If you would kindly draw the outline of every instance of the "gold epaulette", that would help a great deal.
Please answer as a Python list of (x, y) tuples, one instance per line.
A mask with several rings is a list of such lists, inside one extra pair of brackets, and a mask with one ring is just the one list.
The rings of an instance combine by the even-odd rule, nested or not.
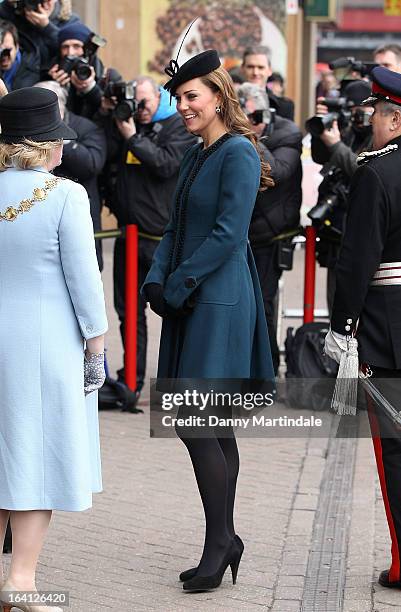
[(54, 177), (46, 180), (43, 187), (36, 187), (33, 191), (32, 198), (22, 200), (18, 205), (12, 205), (7, 207), (4, 213), (0, 212), (0, 221), (14, 221), (19, 215), (29, 211), (35, 203), (46, 200), (48, 193), (56, 187), (58, 183), (64, 179), (60, 177)]
[(385, 147), (379, 150), (362, 152), (357, 158), (357, 164), (360, 165), (378, 157), (386, 155), (393, 152), (398, 149), (398, 144), (390, 144)]

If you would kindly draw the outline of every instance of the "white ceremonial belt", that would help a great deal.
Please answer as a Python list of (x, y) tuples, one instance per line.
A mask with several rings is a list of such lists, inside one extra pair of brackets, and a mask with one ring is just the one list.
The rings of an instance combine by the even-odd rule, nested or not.
[(401, 285), (401, 262), (390, 262), (388, 263), (381, 263), (378, 270), (374, 274), (371, 284), (372, 286), (389, 285)]

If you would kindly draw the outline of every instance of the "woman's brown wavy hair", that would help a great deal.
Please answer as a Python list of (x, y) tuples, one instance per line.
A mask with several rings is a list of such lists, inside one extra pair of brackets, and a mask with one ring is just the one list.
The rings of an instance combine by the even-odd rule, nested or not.
[(221, 98), (221, 117), (228, 132), (234, 134), (242, 135), (249, 139), (258, 153), (260, 158), (261, 166), (260, 191), (274, 186), (274, 182), (271, 176), (271, 169), (269, 164), (264, 159), (262, 149), (258, 142), (257, 138), (252, 130), (248, 119), (241, 108), (231, 77), (225, 69), (220, 67), (199, 79), (215, 93), (219, 93)]

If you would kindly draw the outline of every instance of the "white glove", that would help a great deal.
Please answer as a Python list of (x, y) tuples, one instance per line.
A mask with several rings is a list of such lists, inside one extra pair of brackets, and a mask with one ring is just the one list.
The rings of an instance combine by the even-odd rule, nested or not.
[(330, 329), (325, 338), (324, 353), (339, 364), (340, 362), (341, 354), (347, 350), (347, 343), (346, 336), (333, 331)]

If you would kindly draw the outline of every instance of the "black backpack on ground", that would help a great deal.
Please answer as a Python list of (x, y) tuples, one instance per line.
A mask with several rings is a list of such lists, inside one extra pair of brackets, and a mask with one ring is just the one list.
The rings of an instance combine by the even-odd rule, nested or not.
[(329, 330), (329, 322), (312, 322), (304, 324), (294, 332), (294, 328), (288, 328), (285, 343), (286, 362), (287, 366), (286, 381), (287, 404), (293, 409), (330, 410), (331, 401), (338, 369), (337, 363), (323, 353), (325, 336)]
[(134, 391), (130, 390), (128, 386), (123, 382), (107, 376), (104, 385), (98, 390), (98, 400), (99, 410), (119, 409), (125, 412), (138, 413), (144, 411), (136, 407), (139, 396), (139, 394)]
[(121, 409), (123, 412), (140, 413), (144, 411), (136, 407), (139, 397), (139, 393), (130, 389), (122, 378), (117, 380), (111, 377), (108, 366), (106, 348), (104, 361), (106, 377), (105, 382), (98, 392), (98, 404), (99, 410)]

